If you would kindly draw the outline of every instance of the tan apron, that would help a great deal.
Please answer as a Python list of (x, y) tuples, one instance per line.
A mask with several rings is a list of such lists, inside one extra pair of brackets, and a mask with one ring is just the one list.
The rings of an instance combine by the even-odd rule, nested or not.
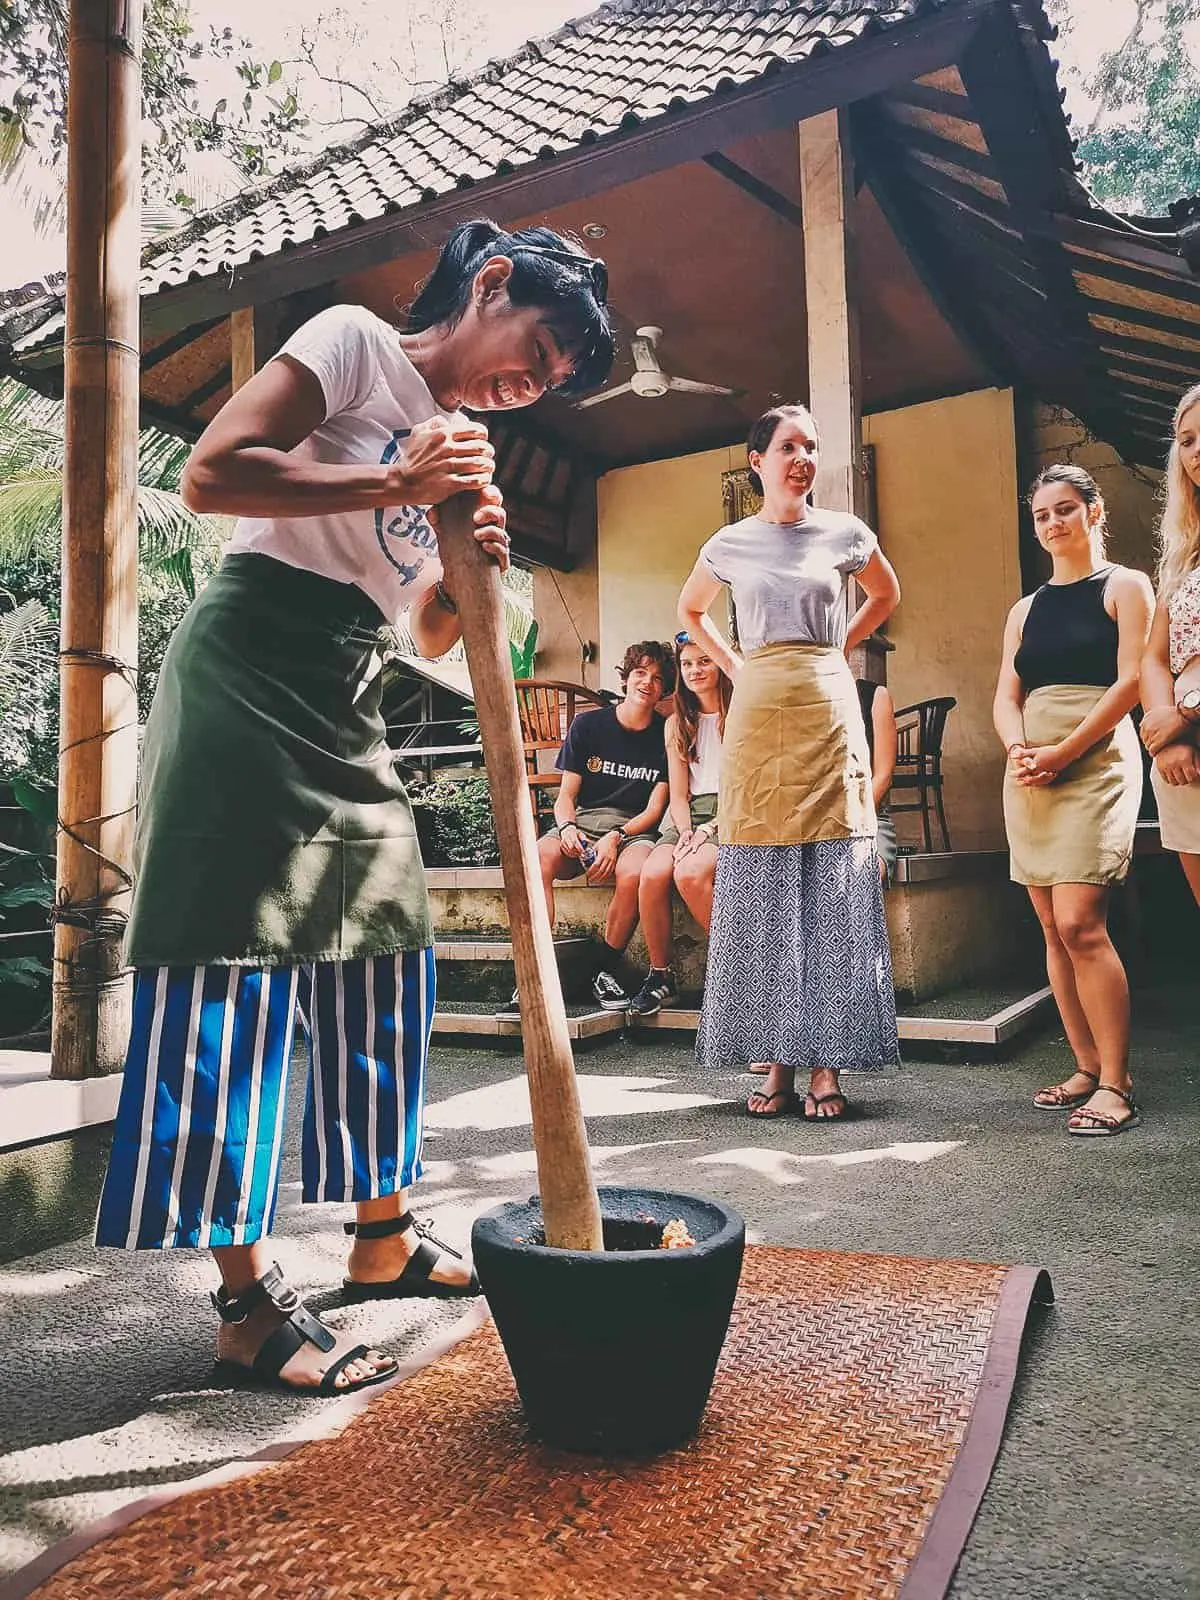
[[(1113, 884), (1122, 881), (1129, 870), (1142, 791), (1143, 773), (1139, 742), (1130, 718), (1126, 718), (1046, 788), (1019, 785), (1009, 766), (1004, 779), (1004, 815), (1010, 850), (1010, 877), (1020, 884), (1045, 887), (1061, 883)], [(1099, 686), (1049, 685), (1031, 691), (1023, 706), (1024, 740), (1030, 748), (1056, 744), (1073, 732), (1108, 690)]]
[(846, 658), (838, 647), (788, 642), (768, 645), (748, 655), (737, 677), (724, 731), (719, 808), (722, 845), (789, 845), (852, 837), (874, 837), (876, 830), (867, 742), (857, 690)]

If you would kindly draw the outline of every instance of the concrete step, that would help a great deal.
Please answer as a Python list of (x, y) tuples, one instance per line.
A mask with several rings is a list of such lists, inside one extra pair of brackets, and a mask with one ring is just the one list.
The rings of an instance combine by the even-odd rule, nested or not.
[[(435, 940), (435, 958), (439, 963), (464, 962), (478, 963), (482, 962), (511, 963), (513, 959), (512, 943), (506, 933), (488, 931), (483, 933), (468, 935), (438, 935)], [(560, 960), (579, 954), (592, 942), (588, 936), (566, 936), (554, 939), (555, 951)]]
[[(993, 1050), (1006, 1045), (1053, 1014), (1054, 1002), (1048, 986), (1014, 998), (989, 1015), (970, 1016), (947, 1014), (962, 1009), (947, 995), (943, 1016), (936, 1015), (937, 1001), (928, 1002), (931, 1014), (898, 1016), (898, 1033), (902, 1042), (970, 1046)], [(609, 1012), (578, 1007), (568, 1007), (568, 1031), (573, 1040), (590, 1039), (629, 1031), (695, 1034), (700, 1012), (693, 1003), (664, 1009), (655, 1016), (631, 1021), (624, 1012)], [(522, 1028), (518, 1018), (498, 1017), (483, 1004), (459, 1004), (452, 1009), (439, 1005), (434, 1021), (434, 1038), (520, 1038)]]

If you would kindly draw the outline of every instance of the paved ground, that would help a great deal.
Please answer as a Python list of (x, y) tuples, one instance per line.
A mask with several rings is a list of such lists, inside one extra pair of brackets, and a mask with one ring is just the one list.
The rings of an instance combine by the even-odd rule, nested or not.
[[(1059, 1302), (1029, 1346), (1000, 1461), (952, 1591), (957, 1600), (1178, 1600), (1200, 1594), (1200, 1554), (1194, 1544), (1200, 1405), (1197, 1401), (1197, 1065), (1194, 990), (1140, 996), (1134, 1070), (1147, 1108), (1143, 1128), (1106, 1143), (1066, 1139), (1060, 1118), (1032, 1110), (1030, 1092), (1065, 1070), (1062, 1038), (1048, 1034), (1002, 1066), (910, 1062), (898, 1077), (852, 1083), (865, 1116), (839, 1128), (812, 1129), (797, 1119), (752, 1125), (739, 1110), (748, 1080), (696, 1073), (687, 1043), (607, 1044), (577, 1058), (601, 1181), (648, 1182), (725, 1196), (745, 1213), (754, 1240), (802, 1246), (1020, 1261), (1050, 1268)], [(99, 1255), (84, 1241), (22, 1260), (0, 1274), (7, 1393), (0, 1420), (0, 1570), (18, 1565), (66, 1532), (119, 1503), (292, 1432), (320, 1403), (210, 1389), (211, 1327), (204, 1260)], [(516, 1054), (438, 1049), (431, 1074), (430, 1169), (418, 1208), (434, 1212), (452, 1236), (464, 1237), (482, 1206), (531, 1192), (533, 1158)], [(289, 1169), (278, 1243), (281, 1262), (304, 1285), (337, 1283), (342, 1242), (331, 1215), (300, 1208)], [(332, 1316), (399, 1351), (414, 1348), (454, 1317), (449, 1307), (410, 1306), (339, 1309)]]

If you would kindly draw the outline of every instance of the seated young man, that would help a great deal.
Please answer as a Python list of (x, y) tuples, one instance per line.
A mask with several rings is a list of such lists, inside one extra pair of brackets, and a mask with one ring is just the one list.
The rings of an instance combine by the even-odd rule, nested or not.
[[(658, 641), (643, 641), (629, 646), (619, 673), (625, 695), (619, 704), (582, 712), (572, 723), (555, 764), (564, 775), (554, 808), (555, 824), (539, 841), (539, 859), (551, 924), (555, 917), (554, 883), (585, 875), (589, 884), (613, 883), (603, 940), (595, 948), (591, 992), (604, 1009), (622, 1010), (630, 1003), (628, 993), (618, 978), (623, 952), (637, 924), (639, 879), (655, 843), (668, 796), (664, 722), (654, 708), (674, 687), (674, 665), (669, 649)], [(515, 992), (506, 1014), (518, 1012), (518, 997)]]

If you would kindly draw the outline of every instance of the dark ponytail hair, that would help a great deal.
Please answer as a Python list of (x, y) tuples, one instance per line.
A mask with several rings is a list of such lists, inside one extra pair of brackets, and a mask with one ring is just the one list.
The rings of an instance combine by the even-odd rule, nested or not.
[(1095, 556), (1100, 559), (1104, 556), (1107, 527), (1102, 493), (1094, 478), (1084, 469), (1072, 463), (1057, 463), (1046, 467), (1037, 476), (1029, 487), (1027, 499), (1031, 509), (1034, 497), (1041, 488), (1058, 484), (1072, 489), (1088, 509), (1095, 505), (1100, 505), (1100, 517), (1091, 530), (1091, 539)]
[[(565, 351), (575, 354), (573, 370), (558, 392), (571, 395), (600, 386), (610, 373), (615, 351), (611, 319), (605, 299), (603, 265), (569, 238), (541, 225), (508, 233), (491, 220), (479, 219), (459, 225), (447, 238), (435, 266), (407, 312), (406, 331), (418, 332), (440, 324), (455, 325), (468, 307), (474, 277), (487, 260), (500, 255), (513, 261), (506, 292), (512, 305), (544, 309), (547, 322)], [(579, 256), (578, 270), (562, 256)], [(539, 251), (554, 251), (553, 257)]]
[[(815, 419), (807, 406), (799, 403), (780, 403), (761, 415), (751, 427), (746, 444), (747, 452), (764, 453), (768, 448), (780, 423), (787, 417), (803, 417), (811, 424), (814, 435), (819, 440), (819, 433)], [(761, 496), (764, 492), (764, 486), (758, 473), (751, 467), (748, 474), (751, 485), (756, 493)]]

